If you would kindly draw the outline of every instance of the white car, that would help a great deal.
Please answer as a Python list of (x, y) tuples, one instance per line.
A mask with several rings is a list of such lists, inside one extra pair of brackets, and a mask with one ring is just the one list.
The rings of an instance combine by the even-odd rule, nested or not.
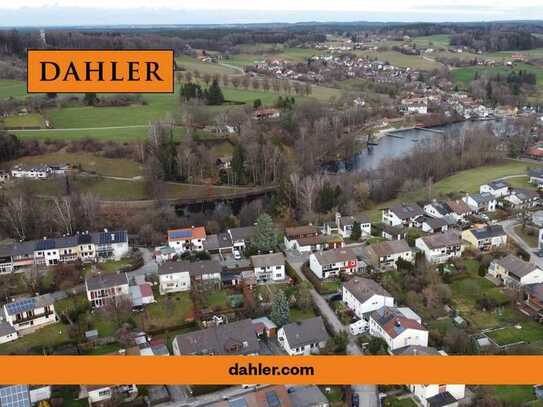
[(233, 250), (233, 258), (236, 260), (241, 260), (241, 254), (239, 250)]

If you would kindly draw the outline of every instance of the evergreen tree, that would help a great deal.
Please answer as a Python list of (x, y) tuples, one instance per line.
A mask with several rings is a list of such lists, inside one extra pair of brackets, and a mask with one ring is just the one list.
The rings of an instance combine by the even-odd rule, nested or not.
[(233, 152), (232, 163), (232, 169), (234, 177), (234, 184), (243, 184), (245, 179), (245, 153), (242, 145), (239, 142), (235, 147)]
[(288, 300), (283, 290), (279, 290), (275, 295), (273, 299), (271, 312), (270, 319), (279, 327), (283, 326), (289, 322), (289, 318), (290, 310)]
[(220, 87), (217, 79), (214, 79), (210, 87), (208, 88), (207, 93), (207, 97), (206, 97), (208, 106), (209, 105), (222, 105), (224, 102), (224, 97), (222, 91)]
[(97, 97), (95, 93), (85, 93), (84, 97), (84, 101), (86, 105), (90, 106), (94, 106), (95, 105), (97, 101)]
[(276, 247), (277, 243), (277, 239), (272, 219), (268, 214), (264, 213), (257, 218), (255, 232), (255, 236), (253, 242), (253, 247), (259, 252), (268, 252), (273, 251)]
[(356, 241), (360, 240), (361, 236), (361, 226), (359, 222), (358, 221), (354, 221), (352, 227), (351, 239), (355, 241)]
[(260, 108), (262, 106), (262, 102), (261, 99), (255, 99), (253, 103), (253, 108), (256, 109)]

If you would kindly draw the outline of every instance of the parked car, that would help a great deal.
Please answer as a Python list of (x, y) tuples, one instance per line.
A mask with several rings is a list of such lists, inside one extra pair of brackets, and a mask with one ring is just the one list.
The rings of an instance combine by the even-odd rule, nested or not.
[(351, 403), (352, 407), (359, 407), (359, 395), (357, 393), (353, 393), (352, 397), (352, 401)]
[(241, 260), (241, 254), (239, 250), (233, 250), (233, 258), (236, 260)]

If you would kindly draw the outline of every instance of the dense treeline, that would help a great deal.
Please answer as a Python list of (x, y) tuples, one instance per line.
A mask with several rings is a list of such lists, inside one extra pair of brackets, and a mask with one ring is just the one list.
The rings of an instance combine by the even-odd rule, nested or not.
[(527, 50), (537, 48), (543, 46), (543, 39), (537, 37), (528, 32), (518, 31), (504, 31), (492, 30), (486, 31), (478, 30), (469, 32), (459, 33), (451, 36), (450, 41), (450, 45), (455, 46), (464, 46), (478, 50), (491, 52), (509, 50)]
[(531, 93), (536, 85), (537, 79), (535, 73), (524, 70), (510, 72), (506, 75), (499, 74), (480, 77), (477, 73), (470, 85), (470, 89), (473, 95), (485, 101), (485, 103), (491, 106), (502, 105), (519, 106), (527, 101), (527, 95)]

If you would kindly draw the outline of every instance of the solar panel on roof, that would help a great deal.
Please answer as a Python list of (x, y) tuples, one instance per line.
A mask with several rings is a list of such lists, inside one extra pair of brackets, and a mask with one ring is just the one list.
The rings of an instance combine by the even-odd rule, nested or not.
[(243, 398), (238, 398), (240, 399), (230, 400), (228, 402), (229, 406), (232, 407), (248, 407), (247, 401)]
[(48, 239), (46, 240), (40, 240), (36, 245), (37, 250), (50, 250), (55, 248), (56, 247), (56, 243), (54, 239)]
[(7, 304), (6, 305), (6, 309), (9, 315), (14, 315), (32, 310), (35, 308), (35, 299), (33, 298), (27, 298), (29, 299), (24, 299), (19, 301)]
[(11, 386), (0, 387), (0, 407), (30, 407), (31, 405), (28, 386), (26, 385), (11, 385)]
[(173, 238), (188, 238), (192, 236), (192, 231), (188, 230), (177, 230), (179, 231), (174, 231), (170, 232), (170, 236)]

